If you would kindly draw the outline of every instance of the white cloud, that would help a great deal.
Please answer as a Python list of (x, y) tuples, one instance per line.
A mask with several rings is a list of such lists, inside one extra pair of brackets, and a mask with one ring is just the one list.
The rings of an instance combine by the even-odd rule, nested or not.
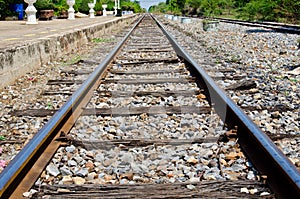
[(158, 3), (162, 2), (166, 2), (166, 0), (139, 0), (140, 2), (141, 7), (146, 8), (148, 10), (150, 6), (154, 5), (158, 5)]

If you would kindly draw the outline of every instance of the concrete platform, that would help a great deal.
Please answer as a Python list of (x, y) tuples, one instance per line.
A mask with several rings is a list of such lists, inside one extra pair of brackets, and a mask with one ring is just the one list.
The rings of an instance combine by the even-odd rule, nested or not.
[(106, 17), (100, 16), (93, 19), (87, 18), (76, 18), (75, 20), (57, 19), (46, 21), (39, 21), (37, 25), (26, 25), (26, 21), (0, 21), (0, 89), (11, 83), (20, 76), (32, 70), (41, 66), (46, 63), (57, 59), (63, 55), (72, 52), (80, 51), (81, 47), (93, 38), (100, 37), (111, 32), (113, 28), (119, 28), (118, 24), (122, 23), (126, 20), (130, 20), (136, 15), (126, 15), (121, 17), (107, 16)]

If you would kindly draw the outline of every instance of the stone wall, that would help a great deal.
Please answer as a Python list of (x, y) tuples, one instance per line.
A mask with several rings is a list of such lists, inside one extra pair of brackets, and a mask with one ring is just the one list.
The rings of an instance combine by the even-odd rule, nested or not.
[(78, 28), (74, 30), (46, 38), (41, 38), (34, 42), (8, 48), (0, 51), (0, 89), (12, 83), (19, 77), (35, 69), (36, 69), (49, 62), (57, 60), (60, 57), (68, 53), (81, 51), (79, 50), (94, 38), (100, 37), (109, 34), (114, 29), (119, 29), (126, 25), (126, 21), (132, 21), (135, 16), (128, 16), (125, 18), (117, 18), (113, 20), (103, 23), (96, 24), (86, 27), (82, 28)]

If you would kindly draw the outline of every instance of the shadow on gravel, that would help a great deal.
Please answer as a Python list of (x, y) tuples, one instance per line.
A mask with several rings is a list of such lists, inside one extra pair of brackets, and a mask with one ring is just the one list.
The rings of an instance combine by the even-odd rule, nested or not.
[(251, 33), (266, 33), (277, 32), (273, 30), (258, 29), (253, 29), (252, 30), (248, 30), (245, 32), (250, 34)]
[(289, 70), (293, 70), (300, 67), (300, 64), (296, 65), (285, 65), (283, 66)]

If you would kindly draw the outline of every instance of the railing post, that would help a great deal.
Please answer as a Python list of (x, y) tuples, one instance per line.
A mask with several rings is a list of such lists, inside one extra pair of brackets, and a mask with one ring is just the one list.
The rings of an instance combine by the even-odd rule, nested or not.
[(103, 9), (103, 16), (107, 16), (106, 10), (107, 6), (107, 4), (104, 4), (102, 5)]
[(75, 0), (67, 0), (67, 4), (69, 5), (68, 14), (68, 19), (71, 20), (75, 20), (75, 11), (73, 7), (75, 3)]
[(91, 16), (88, 18), (95, 18), (95, 14), (93, 13), (95, 13), (94, 6), (95, 8), (95, 3), (88, 3), (88, 7), (90, 8), (89, 12), (89, 16)]
[(36, 19), (36, 13), (37, 11), (33, 4), (34, 2), (35, 4), (36, 0), (24, 0), (28, 5), (28, 6), (25, 11), (27, 15), (27, 20), (26, 24), (38, 24), (37, 20)]

